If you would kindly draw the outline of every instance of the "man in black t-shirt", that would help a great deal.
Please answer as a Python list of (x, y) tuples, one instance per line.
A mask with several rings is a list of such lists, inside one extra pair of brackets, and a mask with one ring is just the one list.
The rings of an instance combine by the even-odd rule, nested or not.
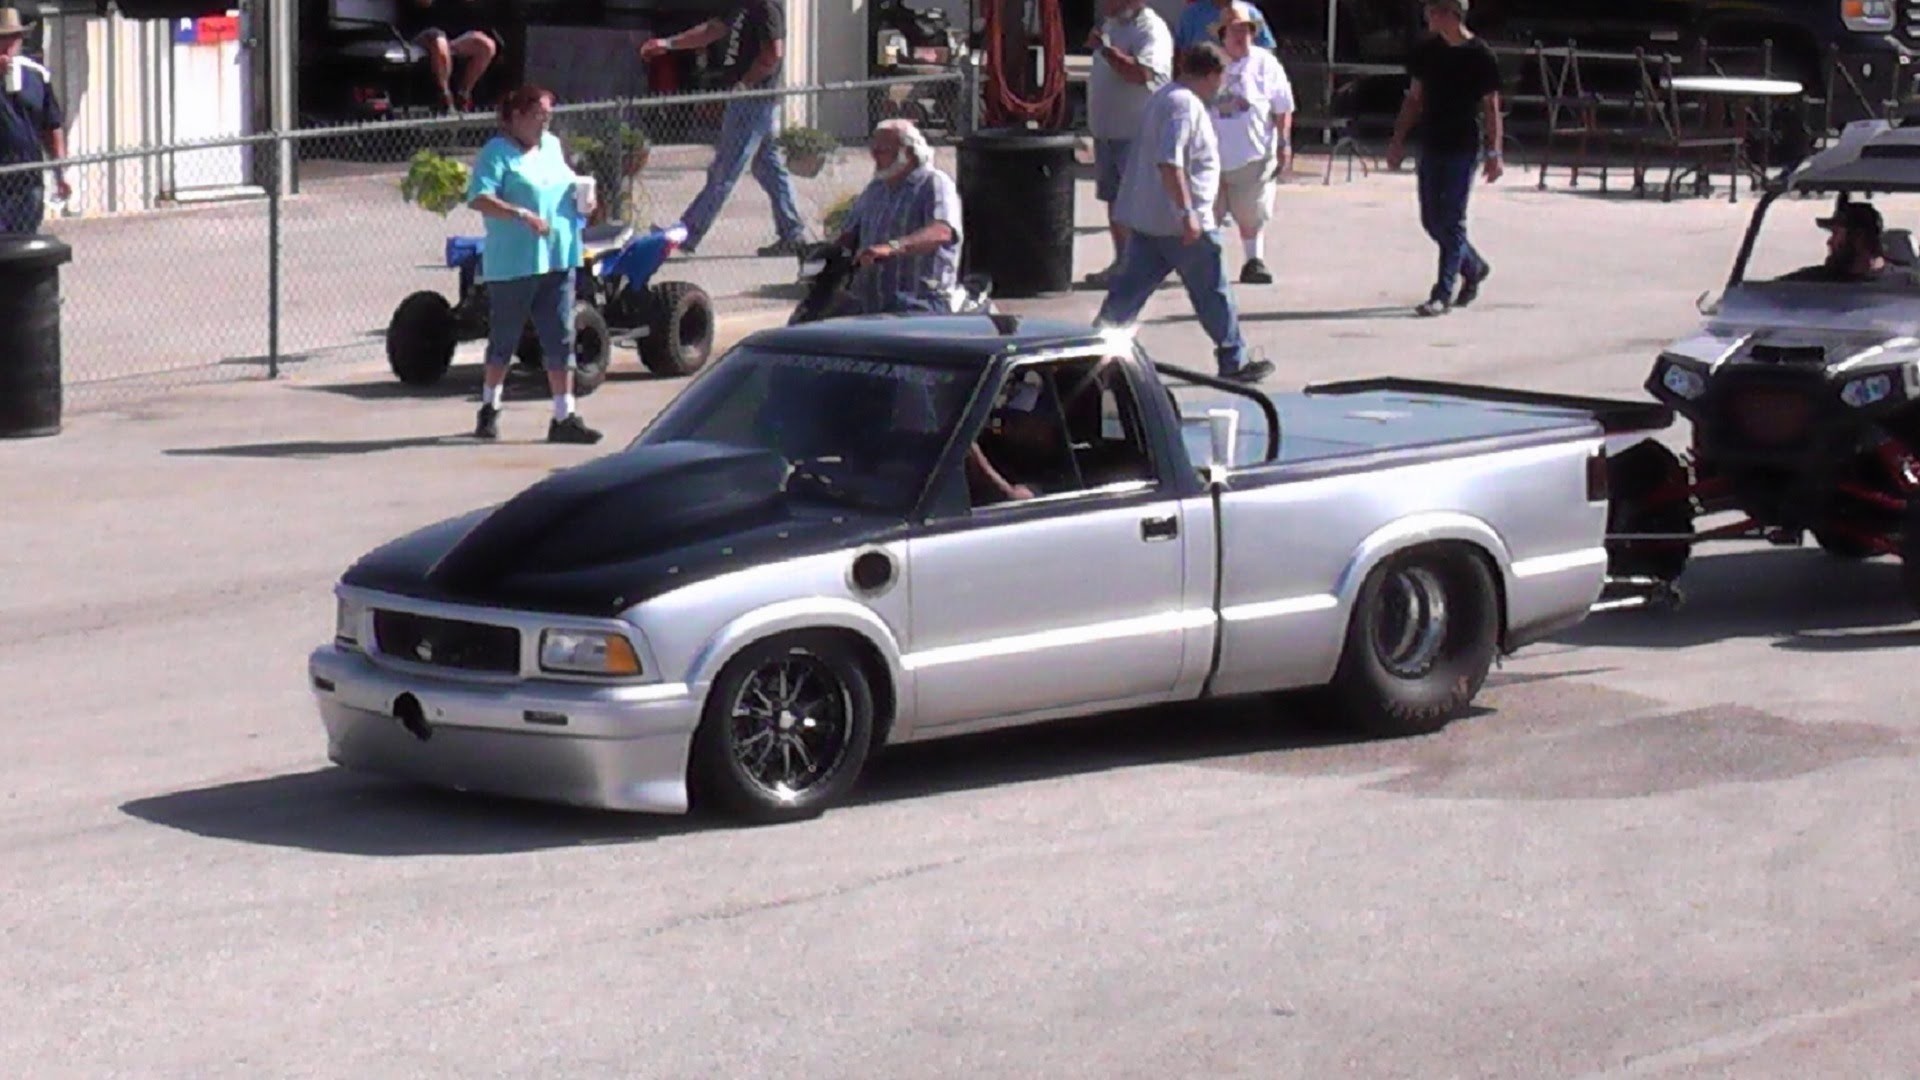
[[(790, 178), (776, 141), (778, 96), (766, 95), (728, 101), (723, 116), (720, 136), (705, 184), (676, 226), (687, 230), (681, 249), (692, 254), (709, 230), (750, 159), (754, 177), (769, 196), (778, 237), (773, 244), (757, 249), (760, 255), (798, 254), (807, 241)], [(782, 0), (741, 0), (727, 16), (714, 18), (679, 34), (645, 41), (638, 52), (643, 63), (674, 50), (702, 49), (726, 37), (725, 53), (714, 90), (735, 92), (767, 89), (778, 85), (783, 69), (785, 24)]]
[[(1389, 168), (1397, 170), (1404, 157), (1404, 142), (1417, 121), (1422, 129), (1422, 147), (1417, 166), (1422, 225), (1440, 248), (1438, 278), (1428, 300), (1415, 310), (1427, 317), (1471, 304), (1492, 268), (1467, 239), (1466, 214), (1476, 166), (1483, 161), (1486, 180), (1496, 182), (1503, 173), (1500, 103), (1501, 78), (1494, 52), (1464, 26), (1470, 0), (1425, 0), (1425, 17), (1434, 36), (1417, 45), (1407, 64), (1412, 86), (1397, 120), (1387, 157)], [(1462, 281), (1457, 297), (1454, 291), (1456, 277)]]

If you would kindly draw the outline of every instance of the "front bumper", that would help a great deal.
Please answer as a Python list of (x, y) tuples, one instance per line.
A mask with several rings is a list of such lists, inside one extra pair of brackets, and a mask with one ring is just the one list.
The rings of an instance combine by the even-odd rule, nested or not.
[[(352, 650), (326, 644), (309, 655), (309, 677), (327, 733), (329, 759), (346, 768), (449, 788), (611, 810), (680, 813), (688, 811), (686, 772), (692, 737), (700, 719), (701, 703), (681, 684), (607, 686), (562, 682), (474, 682), (395, 670)], [(396, 703), (406, 694), (418, 701), (428, 737), (420, 738), (399, 720)]]

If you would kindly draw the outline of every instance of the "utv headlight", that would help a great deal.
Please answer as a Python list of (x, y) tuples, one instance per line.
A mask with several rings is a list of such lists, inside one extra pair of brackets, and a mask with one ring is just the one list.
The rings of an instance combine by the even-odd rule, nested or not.
[(631, 676), (641, 674), (641, 666), (631, 642), (622, 634), (597, 631), (546, 629), (541, 636), (540, 663), (542, 670), (564, 673), (609, 676)]
[(1662, 376), (1662, 384), (1668, 391), (1681, 398), (1691, 400), (1698, 398), (1706, 390), (1706, 379), (1703, 374), (1693, 369), (1669, 361)]
[(337, 598), (335, 644), (358, 646), (363, 619), (366, 609), (363, 604), (344, 598)]
[(1876, 374), (1854, 379), (1844, 384), (1841, 393), (1842, 400), (1850, 406), (1857, 408), (1868, 406), (1880, 402), (1892, 394), (1894, 387), (1893, 375), (1883, 372)]

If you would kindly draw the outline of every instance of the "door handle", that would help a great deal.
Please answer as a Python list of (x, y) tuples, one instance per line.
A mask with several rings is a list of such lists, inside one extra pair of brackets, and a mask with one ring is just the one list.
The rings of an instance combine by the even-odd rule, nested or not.
[(1154, 542), (1172, 539), (1178, 536), (1178, 522), (1175, 516), (1147, 518), (1141, 520), (1141, 536), (1145, 542)]

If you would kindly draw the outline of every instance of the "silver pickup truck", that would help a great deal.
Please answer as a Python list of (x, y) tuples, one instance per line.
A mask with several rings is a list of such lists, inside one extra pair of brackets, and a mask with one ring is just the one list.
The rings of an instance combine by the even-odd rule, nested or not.
[(846, 796), (877, 746), (1156, 703), (1308, 689), (1357, 733), (1394, 736), (1433, 732), (1468, 707), (1497, 656), (1581, 620), (1603, 589), (1607, 436), (1667, 426), (1665, 407), (1386, 380), (1278, 395), (1157, 364), (1125, 335), (999, 315), (841, 320), (756, 333), (700, 374), (627, 449), (553, 475), (504, 503), (421, 529), (364, 555), (340, 580), (335, 639), (312, 652), (309, 669), (335, 763), (434, 784), (614, 809), (679, 813), (704, 802), (760, 822), (817, 814)]

